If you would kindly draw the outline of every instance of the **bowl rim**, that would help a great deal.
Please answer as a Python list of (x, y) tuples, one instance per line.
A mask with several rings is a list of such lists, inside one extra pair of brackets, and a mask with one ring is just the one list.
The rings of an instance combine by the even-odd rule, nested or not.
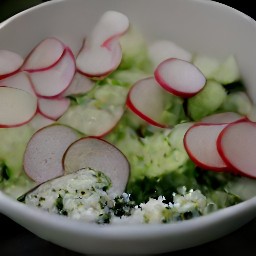
[[(134, 238), (135, 231), (138, 238), (141, 234), (145, 238), (155, 237), (157, 235), (165, 236), (171, 233), (187, 233), (188, 228), (190, 230), (198, 229), (199, 224), (202, 226), (213, 225), (221, 219), (223, 219), (223, 215), (227, 219), (233, 216), (238, 215), (247, 210), (248, 211), (255, 212), (256, 208), (256, 196), (240, 203), (223, 209), (220, 209), (210, 214), (189, 220), (179, 222), (164, 224), (150, 224), (140, 225), (136, 224), (126, 225), (101, 225), (83, 222), (79, 220), (70, 219), (66, 217), (48, 213), (41, 210), (32, 208), (15, 200), (0, 190), (0, 212), (14, 220), (13, 214), (8, 214), (8, 212), (14, 211), (34, 221), (38, 221), (47, 226), (55, 226), (62, 230), (68, 229), (72, 232), (77, 233), (94, 235), (98, 237), (106, 237), (106, 235), (113, 237), (120, 240), (126, 238), (124, 239)], [(29, 8), (16, 14), (0, 23), (0, 30), (23, 15), (46, 6), (57, 5), (62, 2), (67, 2), (71, 0), (55, 0), (53, 1), (45, 2)], [(246, 14), (225, 4), (209, 0), (190, 0), (190, 1), (218, 7), (219, 8), (226, 8), (235, 13), (252, 22), (252, 21), (256, 24), (255, 20)], [(126, 0), (118, 0), (122, 2)]]

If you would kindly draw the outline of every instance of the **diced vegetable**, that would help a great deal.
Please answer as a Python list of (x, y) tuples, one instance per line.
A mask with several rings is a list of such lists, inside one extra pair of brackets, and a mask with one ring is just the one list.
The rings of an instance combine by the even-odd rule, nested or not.
[(94, 136), (101, 137), (107, 134), (114, 128), (121, 118), (125, 110), (124, 106), (127, 93), (127, 89), (120, 86), (101, 85), (103, 86), (97, 86), (88, 94), (84, 97), (79, 105), (74, 105), (70, 106), (68, 110), (64, 114), (58, 121), (59, 123), (67, 125), (77, 130), (86, 135), (90, 136)]
[(204, 75), (207, 79), (211, 79), (212, 78), (212, 74), (219, 68), (220, 62), (220, 61), (215, 58), (214, 58), (204, 55), (203, 55), (198, 54), (194, 56), (193, 60), (193, 64), (200, 69), (200, 70)]
[(145, 39), (137, 28), (133, 26), (130, 26), (127, 32), (120, 38), (120, 42), (122, 50), (122, 60), (119, 69), (129, 72), (132, 77), (134, 76), (133, 73), (152, 73), (153, 68), (152, 65), (148, 52), (148, 47), (147, 43)]
[(235, 92), (228, 94), (225, 100), (221, 106), (220, 105), (220, 110), (226, 112), (231, 111), (239, 113), (241, 115), (245, 115), (249, 114), (252, 108), (252, 102), (246, 93), (241, 91), (237, 91), (239, 92)]
[(214, 81), (210, 80), (208, 80), (205, 86), (202, 91), (201, 91), (196, 95), (188, 99), (187, 107), (188, 109), (188, 113), (192, 119), (196, 121), (199, 120), (208, 115), (210, 115), (217, 111), (224, 102), (227, 96), (225, 90), (222, 85)]
[(33, 130), (28, 124), (17, 127), (7, 128), (0, 128), (0, 136), (1, 140), (0, 147), (0, 162), (2, 170), (2, 179), (3, 183), (8, 182), (9, 186), (13, 182), (20, 176), (23, 171), (23, 155), (27, 144), (29, 140), (33, 133)]
[(232, 83), (237, 81), (240, 80), (240, 74), (239, 70), (238, 65), (234, 56), (232, 55), (226, 58), (212, 74), (211, 77), (214, 80), (224, 85)]
[(175, 43), (171, 41), (165, 40), (160, 40), (152, 43), (149, 47), (149, 56), (155, 68), (162, 62), (170, 58), (175, 58), (190, 62), (192, 59), (192, 55), (191, 53)]

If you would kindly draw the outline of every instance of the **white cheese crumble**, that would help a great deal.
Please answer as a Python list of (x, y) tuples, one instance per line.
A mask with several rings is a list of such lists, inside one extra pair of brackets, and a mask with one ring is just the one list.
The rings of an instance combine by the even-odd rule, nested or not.
[(130, 195), (124, 192), (119, 198), (108, 194), (108, 190), (111, 185), (109, 178), (100, 172), (88, 168), (82, 169), (76, 172), (50, 181), (43, 184), (26, 196), (25, 203), (31, 206), (38, 207), (49, 212), (64, 215), (70, 218), (81, 220), (88, 222), (95, 222), (101, 224), (107, 223), (116, 224), (144, 224), (148, 223), (153, 224), (168, 223), (196, 217), (204, 214), (208, 206), (206, 197), (198, 190), (191, 190), (187, 192), (185, 187), (178, 188), (178, 193), (173, 193), (173, 202), (166, 202), (165, 197), (161, 196), (156, 199), (150, 198), (147, 202), (137, 205), (130, 199)]
[(99, 215), (104, 214), (104, 207), (102, 206), (108, 205), (112, 206), (112, 200), (106, 191), (111, 185), (110, 181), (103, 173), (88, 169), (82, 169), (76, 172), (45, 183), (40, 186), (35, 190), (27, 195), (24, 202), (28, 205), (38, 207), (46, 211), (63, 215), (65, 215), (71, 218), (85, 220), (89, 222), (96, 222)]

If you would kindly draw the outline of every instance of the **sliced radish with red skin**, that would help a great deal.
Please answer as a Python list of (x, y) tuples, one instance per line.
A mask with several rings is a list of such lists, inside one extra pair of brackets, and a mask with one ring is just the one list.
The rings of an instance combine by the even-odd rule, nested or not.
[(116, 106), (112, 109), (100, 109), (86, 105), (82, 104), (80, 105), (75, 105), (70, 107), (58, 121), (60, 123), (71, 127), (88, 136), (102, 137), (106, 135), (112, 131), (119, 121), (123, 115), (124, 111), (124, 106)]
[(3, 79), (7, 77), (16, 73), (21, 67), (24, 61), (24, 59), (18, 54), (14, 52), (7, 50), (0, 50), (0, 79)]
[(161, 120), (161, 115), (165, 109), (165, 98), (167, 94), (157, 83), (153, 77), (148, 78), (142, 79), (138, 81), (133, 85), (128, 94), (127, 101), (126, 103), (128, 108), (136, 114), (141, 118), (146, 121), (152, 125), (164, 128), (169, 125), (165, 123)]
[(118, 67), (121, 62), (122, 56), (122, 50), (119, 42), (114, 40), (106, 47), (101, 46), (99, 47), (87, 47), (85, 44), (80, 52), (77, 57), (76, 62), (78, 72), (88, 77), (93, 78), (98, 78), (102, 79), (114, 71)]
[(217, 141), (217, 148), (219, 153), (226, 164), (231, 168), (237, 171), (239, 174), (253, 178), (256, 178), (256, 160), (255, 156), (256, 148), (256, 123), (248, 121), (240, 122), (229, 124), (220, 134)]
[(33, 89), (32, 84), (28, 75), (26, 72), (17, 72), (17, 73), (2, 80), (0, 80), (0, 86), (3, 87), (8, 87), (20, 89), (30, 93), (30, 94), (35, 95), (36, 95)]
[(155, 70), (154, 74), (157, 82), (166, 90), (171, 93), (175, 95), (180, 96), (185, 98), (193, 96), (203, 89), (206, 83), (206, 79), (200, 70), (195, 66), (191, 63), (183, 60), (174, 58), (170, 58), (160, 63)]
[(82, 74), (91, 78), (103, 79), (117, 68), (121, 62), (122, 56), (122, 50), (118, 39), (122, 35), (128, 30), (129, 25), (129, 21), (127, 17), (123, 14), (119, 12), (113, 11), (108, 11), (103, 14), (99, 21), (94, 28), (92, 32), (87, 38), (85, 43), (79, 53), (76, 60), (77, 66), (78, 71)]
[(234, 112), (222, 112), (224, 113), (219, 113), (207, 116), (200, 120), (200, 123), (219, 124), (224, 123), (231, 123), (244, 120), (246, 119), (246, 117)]
[(0, 87), (0, 128), (7, 127), (13, 127), (20, 126), (29, 122), (33, 118), (36, 113), (37, 109), (37, 98), (33, 95), (25, 91), (19, 89), (7, 87)]
[(30, 76), (34, 89), (38, 96), (47, 97), (55, 97), (59, 95), (68, 88), (71, 82), (76, 71), (75, 59), (72, 51), (68, 48), (66, 48), (61, 58), (54, 66), (47, 70), (30, 73)]
[(28, 143), (25, 151), (23, 160), (24, 170), (29, 177), (37, 183), (40, 184), (47, 181), (60, 176), (64, 174), (62, 163), (62, 157), (68, 146), (79, 138), (78, 134), (73, 129), (66, 126), (60, 125), (50, 125), (39, 130), (32, 136)]
[(46, 38), (37, 45), (31, 52), (25, 60), (24, 64), (21, 69), (30, 72), (41, 71), (46, 70), (54, 66), (59, 60), (63, 54), (63, 53), (65, 49), (65, 45), (59, 40), (55, 38)]
[(111, 179), (112, 186), (109, 191), (115, 194), (120, 195), (124, 192), (130, 173), (130, 166), (128, 161), (121, 151), (111, 144), (101, 139), (91, 137), (87, 137), (78, 140), (69, 146), (63, 157), (63, 163), (65, 174), (71, 173), (83, 168), (87, 168), (88, 167), (102, 172), (106, 175)]
[(116, 40), (128, 30), (129, 26), (129, 21), (127, 17), (122, 13), (114, 11), (108, 11), (103, 14), (98, 22), (94, 28), (91, 34), (88, 38), (88, 46), (91, 47), (97, 47), (101, 46), (108, 47), (110, 41)]
[(28, 124), (28, 125), (33, 128), (32, 129), (36, 131), (42, 128), (50, 125), (54, 123), (55, 121), (44, 116), (39, 113), (38, 112)]
[(39, 96), (38, 101), (38, 107), (39, 113), (48, 118), (54, 120), (56, 120), (62, 116), (67, 110), (70, 105), (70, 99), (66, 98), (58, 98), (52, 99), (40, 98)]
[(195, 124), (189, 128), (185, 134), (184, 139), (184, 146), (191, 160), (198, 166), (202, 168), (207, 170), (218, 171), (227, 171), (227, 166), (219, 154), (217, 148), (216, 142), (218, 137), (221, 132), (228, 124)]
[(68, 96), (75, 95), (84, 94), (91, 90), (94, 86), (95, 84), (92, 80), (87, 77), (83, 75), (78, 72), (76, 72), (74, 76), (70, 85), (62, 94), (63, 97)]

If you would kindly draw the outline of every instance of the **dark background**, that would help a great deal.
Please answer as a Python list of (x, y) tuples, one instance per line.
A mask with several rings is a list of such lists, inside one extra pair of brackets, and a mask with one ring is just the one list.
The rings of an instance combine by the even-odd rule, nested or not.
[[(60, 247), (39, 238), (34, 235), (8, 218), (0, 214), (0, 255), (3, 256), (52, 256), (79, 256), (82, 255)], [(234, 232), (220, 239), (203, 245), (188, 249), (164, 254), (160, 256), (168, 256), (166, 255), (176, 256), (193, 255), (197, 256), (228, 255), (234, 256), (238, 255), (251, 256), (256, 256), (256, 219)], [(0, 0), (0, 22), (20, 11), (46, 1), (36, 0)], [(220, 1), (219, 2), (226, 4), (245, 13), (255, 19), (256, 19), (256, 8), (253, 8), (255, 4), (253, 0), (249, 1), (245, 0)]]

